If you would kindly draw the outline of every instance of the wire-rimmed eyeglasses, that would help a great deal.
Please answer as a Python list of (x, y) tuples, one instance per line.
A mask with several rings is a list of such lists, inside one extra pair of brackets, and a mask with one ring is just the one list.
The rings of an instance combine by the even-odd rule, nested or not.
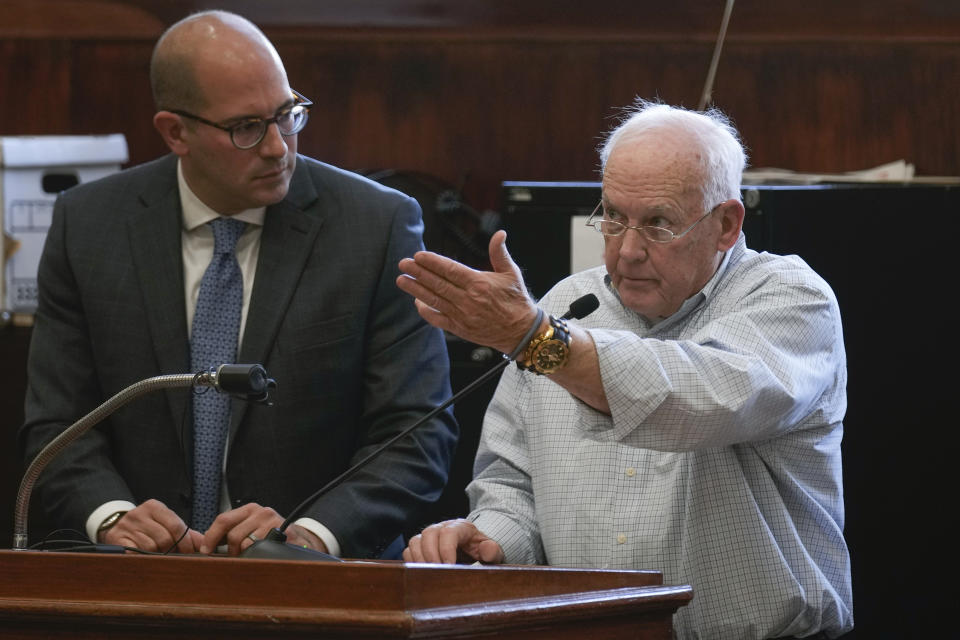
[(229, 133), (231, 141), (238, 149), (244, 150), (252, 148), (259, 144), (264, 138), (270, 124), (276, 123), (279, 131), (284, 136), (291, 136), (300, 132), (307, 123), (309, 108), (314, 103), (292, 88), (294, 104), (283, 108), (272, 118), (247, 118), (228, 126), (214, 122), (182, 110), (168, 109), (172, 113), (186, 117)]
[(604, 235), (614, 237), (621, 236), (629, 229), (634, 229), (651, 241), (659, 243), (667, 243), (684, 236), (721, 206), (723, 202), (716, 205), (683, 231), (676, 233), (666, 228), (649, 225), (631, 226), (616, 221), (603, 219), (595, 219), (597, 215), (604, 215), (602, 199), (588, 219), (585, 225), (593, 228)]

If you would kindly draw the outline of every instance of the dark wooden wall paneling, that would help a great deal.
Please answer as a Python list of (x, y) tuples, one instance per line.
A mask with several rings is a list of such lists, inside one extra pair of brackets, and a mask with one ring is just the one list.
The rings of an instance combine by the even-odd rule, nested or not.
[[(602, 4), (530, 0), (515, 8), (505, 2), (327, 1), (263, 2), (7, 0), (0, 36), (0, 132), (4, 134), (92, 133), (123, 132), (129, 140), (132, 164), (165, 152), (149, 121), (153, 110), (146, 73), (153, 40), (172, 21), (192, 10), (218, 6), (243, 12), (262, 25), (284, 57), (292, 84), (317, 102), (300, 144), (304, 152), (351, 169), (398, 168), (424, 171), (464, 187), (467, 199), (479, 208), (497, 208), (499, 182), (505, 179), (595, 179), (597, 136), (612, 125), (618, 109), (639, 96), (695, 107), (699, 101), (724, 3), (680, 0), (665, 8), (660, 3), (616, 1)], [(714, 88), (714, 103), (732, 116), (750, 149), (752, 164), (820, 172), (848, 171), (904, 157), (926, 175), (960, 175), (955, 89), (960, 79), (960, 7), (946, 1), (807, 2), (742, 0), (735, 5)]]

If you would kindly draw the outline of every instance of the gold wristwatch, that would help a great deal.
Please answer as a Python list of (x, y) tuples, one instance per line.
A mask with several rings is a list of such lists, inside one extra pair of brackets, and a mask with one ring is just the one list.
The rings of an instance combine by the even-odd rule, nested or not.
[(518, 367), (523, 370), (528, 370), (541, 375), (554, 373), (565, 365), (569, 357), (570, 351), (570, 335), (569, 330), (564, 320), (550, 316), (549, 321), (550, 325), (545, 331), (537, 335), (531, 340), (522, 357), (517, 360)]
[(126, 511), (118, 511), (109, 515), (100, 525), (97, 530), (98, 538), (108, 530), (117, 524), (122, 517), (128, 512)]

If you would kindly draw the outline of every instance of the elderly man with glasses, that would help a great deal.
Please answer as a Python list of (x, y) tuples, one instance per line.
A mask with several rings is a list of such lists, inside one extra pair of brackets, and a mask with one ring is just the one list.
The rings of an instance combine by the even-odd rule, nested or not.
[[(236, 14), (214, 11), (193, 14), (169, 28), (157, 42), (151, 63), (151, 79), (157, 110), (152, 122), (172, 152), (166, 157), (63, 192), (57, 202), (39, 273), (39, 303), (31, 347), (25, 424), (19, 433), (27, 461), (57, 434), (129, 384), (157, 375), (200, 371), (230, 362), (262, 363), (279, 386), (270, 406), (250, 404), (214, 393), (165, 392), (146, 396), (110, 417), (61, 454), (40, 478), (39, 494), (53, 524), (84, 532), (92, 540), (151, 551), (212, 552), (224, 543), (230, 554), (239, 553), (280, 525), (301, 502), (449, 397), (449, 364), (443, 334), (420, 319), (408, 297), (394, 287), (398, 260), (423, 248), (421, 210), (413, 199), (358, 176), (297, 154), (297, 135), (307, 123), (311, 101), (292, 89), (276, 49), (256, 26)], [(441, 495), (458, 433), (451, 411), (445, 411), (315, 501), (286, 530), (290, 542), (341, 557), (374, 557), (402, 550), (401, 534), (423, 522), (421, 512)]]
[[(426, 251), (402, 261), (398, 286), (414, 296), (421, 315), (434, 325), (516, 357), (517, 367), (507, 367), (488, 409), (468, 495), (472, 506), (468, 518), (431, 525), (411, 540), (403, 555), (407, 561), (542, 563), (572, 567), (662, 569), (668, 583), (693, 585), (694, 600), (675, 615), (678, 638), (836, 637), (853, 626), (849, 554), (843, 536), (844, 515), (840, 447), (846, 403), (846, 366), (840, 314), (832, 289), (800, 259), (754, 252), (745, 246), (740, 181), (747, 158), (735, 130), (718, 111), (702, 113), (642, 101), (601, 147), (602, 200), (587, 223), (605, 236), (604, 265), (561, 280), (538, 304), (530, 299), (500, 231), (489, 244), (493, 272), (478, 272)], [(578, 323), (555, 318), (584, 293), (598, 296), (599, 308)]]

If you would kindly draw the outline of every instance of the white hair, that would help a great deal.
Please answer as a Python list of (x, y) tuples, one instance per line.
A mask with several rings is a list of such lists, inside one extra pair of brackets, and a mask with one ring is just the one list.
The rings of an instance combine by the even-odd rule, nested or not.
[(695, 158), (704, 179), (702, 187), (705, 206), (731, 199), (741, 200), (740, 190), (743, 171), (747, 165), (747, 155), (736, 130), (726, 115), (714, 108), (701, 112), (649, 101), (638, 99), (618, 124), (606, 137), (599, 149), (602, 173), (613, 149), (620, 142), (654, 131), (669, 131), (684, 134), (693, 146), (691, 157)]

